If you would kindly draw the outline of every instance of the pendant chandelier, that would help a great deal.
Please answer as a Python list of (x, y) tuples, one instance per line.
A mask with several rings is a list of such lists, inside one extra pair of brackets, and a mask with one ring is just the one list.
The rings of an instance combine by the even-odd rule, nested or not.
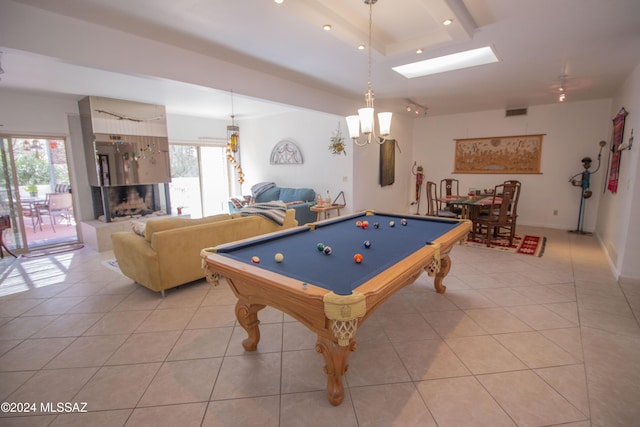
[[(377, 0), (364, 0), (365, 4), (369, 5), (368, 64), (368, 78), (367, 91), (365, 94), (365, 99), (366, 107), (358, 110), (358, 115), (347, 116), (346, 119), (350, 136), (356, 145), (361, 146), (369, 144), (373, 138), (380, 144), (384, 143), (385, 139), (390, 133), (390, 129), (392, 114), (391, 112), (386, 112), (378, 113), (379, 131), (380, 137), (376, 136), (374, 128), (374, 94), (371, 84), (371, 61), (372, 39), (372, 9)], [(365, 134), (366, 138), (364, 141), (360, 141), (360, 130)]]

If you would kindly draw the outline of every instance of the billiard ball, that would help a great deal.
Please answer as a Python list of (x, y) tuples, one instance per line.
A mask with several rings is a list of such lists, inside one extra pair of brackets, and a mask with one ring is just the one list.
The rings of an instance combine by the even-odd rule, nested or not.
[(259, 264), (260, 262), (260, 258), (257, 256), (252, 256), (251, 261), (251, 262), (255, 264)]
[(363, 256), (360, 254), (358, 253), (354, 255), (354, 262), (359, 263), (361, 263), (363, 260)]
[(390, 227), (394, 227), (395, 226), (395, 222), (394, 221), (390, 221), (389, 224)]
[(275, 261), (278, 263), (279, 263), (283, 262), (284, 258), (283, 254), (281, 253), (276, 253), (274, 257)]
[(375, 229), (379, 229), (380, 225), (378, 222), (375, 222), (373, 225), (373, 226)]
[(368, 228), (369, 222), (368, 224), (368, 220), (367, 222), (366, 220), (362, 222), (362, 228), (364, 229)]
[(356, 221), (356, 227), (362, 227), (363, 224), (362, 221)]
[(332, 252), (332, 248), (329, 246), (324, 246), (323, 251), (324, 254), (326, 255), (330, 255)]
[(403, 218), (402, 220), (401, 218), (401, 225), (406, 226), (407, 224), (407, 220)]
[(324, 250), (325, 246), (323, 243), (318, 243), (316, 247), (318, 251), (322, 252)]
[(371, 244), (372, 243), (368, 240), (365, 240), (363, 244), (365, 248), (370, 248)]

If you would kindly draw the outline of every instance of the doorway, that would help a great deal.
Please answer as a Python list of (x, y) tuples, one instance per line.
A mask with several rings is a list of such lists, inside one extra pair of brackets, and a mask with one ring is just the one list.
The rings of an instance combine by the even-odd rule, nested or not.
[(78, 236), (72, 200), (66, 144), (63, 138), (0, 136), (0, 214), (10, 218), (11, 227), (3, 232), (4, 242), (15, 253), (24, 253), (30, 250), (78, 242)]
[(224, 144), (204, 144), (170, 143), (170, 154), (172, 181), (170, 185), (170, 196), (172, 205), (176, 207), (178, 214), (186, 214), (193, 218), (200, 218), (229, 211), (227, 203), (230, 196), (230, 179), (229, 166)]

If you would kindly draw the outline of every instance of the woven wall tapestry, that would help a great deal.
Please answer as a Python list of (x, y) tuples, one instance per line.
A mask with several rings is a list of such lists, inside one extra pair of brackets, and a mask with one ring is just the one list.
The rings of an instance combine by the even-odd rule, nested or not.
[(613, 120), (613, 132), (611, 144), (611, 163), (607, 188), (613, 193), (617, 192), (619, 178), (621, 151), (618, 150), (623, 141), (625, 119), (628, 113), (623, 107)]
[(454, 173), (483, 174), (535, 174), (540, 173), (542, 143), (544, 134), (536, 135), (508, 136), (465, 139), (456, 139)]

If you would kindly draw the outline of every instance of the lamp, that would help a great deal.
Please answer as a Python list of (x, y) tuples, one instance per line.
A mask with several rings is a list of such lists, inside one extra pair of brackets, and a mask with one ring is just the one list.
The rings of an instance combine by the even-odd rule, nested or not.
[[(350, 137), (351, 137), (356, 145), (363, 146), (370, 143), (373, 136), (379, 144), (384, 143), (385, 139), (390, 133), (390, 129), (392, 113), (388, 112), (379, 113), (378, 117), (380, 137), (375, 136), (374, 123), (374, 93), (371, 86), (371, 59), (372, 37), (372, 9), (377, 0), (363, 0), (365, 4), (369, 5), (368, 64), (368, 78), (367, 91), (365, 94), (365, 99), (366, 107), (358, 110), (358, 115), (353, 115), (346, 117)], [(366, 141), (362, 142), (359, 141), (360, 135), (360, 129), (366, 136)]]

